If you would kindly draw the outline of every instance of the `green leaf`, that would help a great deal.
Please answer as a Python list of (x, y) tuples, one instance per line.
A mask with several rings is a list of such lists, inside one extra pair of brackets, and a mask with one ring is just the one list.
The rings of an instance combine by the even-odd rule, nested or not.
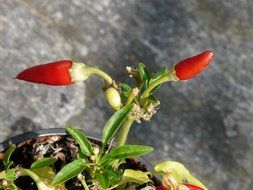
[(126, 169), (123, 174), (121, 181), (120, 180), (119, 184), (124, 184), (128, 182), (132, 182), (141, 184), (146, 183), (151, 181), (148, 176), (148, 173), (146, 172), (139, 171), (128, 169)]
[(131, 92), (132, 89), (128, 84), (124, 83), (120, 83), (121, 88), (125, 89), (126, 91)]
[(131, 92), (123, 92), (122, 94), (122, 98), (125, 97), (123, 98), (128, 98), (128, 96), (129, 96)]
[(41, 168), (35, 169), (33, 171), (45, 184), (46, 185), (56, 190), (64, 190), (66, 189), (64, 184), (58, 185), (57, 187), (53, 187), (51, 186), (52, 182), (54, 179), (56, 175), (52, 168), (47, 166)]
[(52, 183), (52, 185), (58, 185), (76, 176), (83, 171), (86, 167), (85, 160), (79, 159), (76, 160), (68, 164), (61, 169), (57, 174), (55, 178)]
[(190, 175), (189, 176), (185, 176), (185, 181), (186, 181), (190, 184), (192, 184), (202, 188), (205, 190), (208, 190), (208, 188), (201, 182), (196, 178), (194, 176)]
[(161, 85), (158, 85), (154, 87), (150, 92), (152, 94), (156, 93), (159, 89)]
[(30, 168), (31, 169), (33, 170), (36, 169), (50, 165), (56, 162), (57, 160), (58, 159), (52, 157), (50, 158), (43, 158), (39, 160), (38, 160), (33, 163), (32, 164)]
[(101, 163), (103, 163), (107, 161), (108, 160), (124, 159), (127, 158), (135, 157), (146, 154), (154, 150), (153, 149), (153, 148), (148, 146), (130, 145), (122, 145), (124, 146), (117, 147), (113, 149), (107, 154), (103, 156), (100, 160)]
[(83, 154), (81, 150), (79, 149), (77, 152), (77, 157), (78, 159), (82, 159), (87, 160), (87, 155)]
[[(150, 80), (149, 83), (150, 84), (154, 82), (162, 77), (166, 74), (168, 73), (168, 71), (166, 67), (163, 67), (159, 69), (158, 72), (153, 75)], [(160, 86), (161, 85), (157, 85), (156, 87), (152, 89), (150, 93), (154, 93), (153, 94), (157, 92)]]
[(156, 103), (160, 101), (154, 96), (154, 95), (150, 94), (148, 98), (148, 103)]
[(66, 126), (65, 128), (75, 140), (80, 146), (81, 151), (85, 154), (89, 156), (90, 156), (92, 152), (92, 148), (89, 142), (83, 133), (83, 132), (70, 126)]
[(8, 150), (6, 152), (3, 158), (3, 162), (5, 166), (9, 163), (10, 159), (11, 156), (16, 147), (15, 143), (14, 145), (13, 143)]
[(113, 169), (111, 166), (112, 169), (108, 169), (106, 170), (108, 174), (111, 186), (115, 185), (118, 181), (119, 182), (122, 176), (122, 172), (121, 171), (113, 170)]
[(105, 147), (107, 144), (113, 137), (117, 131), (120, 127), (123, 122), (126, 118), (132, 107), (132, 104), (125, 106), (119, 110), (115, 112), (106, 124), (104, 128), (103, 127), (102, 136), (102, 147)]
[(183, 164), (177, 162), (171, 161), (168, 161), (161, 163), (155, 166), (154, 171), (154, 173), (171, 173), (179, 183), (187, 182), (194, 185), (198, 186), (204, 189), (205, 190), (207, 190), (207, 187), (203, 184), (197, 179), (191, 175), (189, 171), (187, 170)]
[(101, 173), (96, 173), (95, 177), (96, 179), (99, 183), (103, 189), (107, 189), (109, 187), (110, 183), (108, 174), (105, 172)]
[(104, 165), (102, 169), (102, 170), (106, 171), (107, 174), (109, 178), (110, 182), (110, 186), (112, 186), (119, 182), (121, 180), (123, 173), (124, 172), (120, 169), (116, 169), (110, 165)]
[(150, 76), (148, 70), (147, 70), (145, 65), (141, 63), (138, 64), (138, 69), (140, 76), (142, 80), (146, 87), (147, 85), (148, 87), (149, 79), (150, 81)]
[(17, 178), (15, 173), (13, 169), (8, 169), (6, 172), (6, 174), (5, 179), (8, 180), (12, 181), (16, 179)]

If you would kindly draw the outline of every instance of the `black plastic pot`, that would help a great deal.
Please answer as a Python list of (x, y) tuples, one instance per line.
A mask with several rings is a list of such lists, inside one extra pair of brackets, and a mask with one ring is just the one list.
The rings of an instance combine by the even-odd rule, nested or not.
[[(10, 145), (15, 144), (17, 145), (25, 141), (42, 137), (57, 136), (63, 136), (68, 135), (68, 132), (63, 128), (53, 128), (51, 129), (43, 129), (37, 130), (30, 132), (25, 133), (8, 139), (0, 143), (0, 152), (3, 152), (7, 150), (10, 146)], [(145, 168), (149, 170), (151, 169), (151, 165), (144, 159), (143, 158), (139, 158), (138, 162), (143, 164), (144, 166), (145, 164)], [(93, 137), (87, 137), (92, 141), (98, 143), (96, 144), (101, 144), (101, 139), (100, 141), (97, 134), (95, 134), (95, 138)], [(152, 178), (156, 185), (158, 185), (161, 183), (160, 180), (153, 176)]]
[[(0, 152), (1, 152), (9, 148), (11, 144), (16, 144), (16, 145), (26, 140), (28, 140), (40, 137), (52, 136), (56, 135), (63, 136), (61, 135), (66, 135), (69, 133), (63, 128), (52, 128), (50, 129), (42, 129), (33, 131), (18, 135), (14, 137), (12, 137), (6, 140), (1, 143), (0, 144)], [(88, 138), (93, 139), (97, 141), (100, 141), (98, 137), (99, 136), (95, 134), (95, 137), (92, 137), (88, 136)]]

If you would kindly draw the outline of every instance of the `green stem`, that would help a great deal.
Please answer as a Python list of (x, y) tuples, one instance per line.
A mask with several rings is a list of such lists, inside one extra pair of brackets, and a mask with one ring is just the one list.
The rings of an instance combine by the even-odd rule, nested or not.
[(134, 120), (133, 118), (127, 117), (125, 121), (123, 123), (121, 127), (121, 129), (118, 140), (117, 145), (117, 147), (120, 146), (124, 145), (126, 142), (127, 137), (132, 124)]
[(78, 178), (82, 184), (85, 190), (89, 190), (89, 188), (85, 180), (85, 177), (84, 176), (80, 174), (82, 176), (78, 176)]
[(55, 187), (51, 187), (45, 184), (39, 176), (33, 172), (31, 170), (22, 168), (18, 168), (17, 170), (19, 174), (19, 175), (24, 176), (28, 176), (32, 178), (35, 182), (37, 186), (38, 190), (46, 190), (44, 189), (51, 190), (55, 190)]
[(108, 84), (112, 85), (113, 81), (111, 77), (107, 74), (101, 70), (94, 67), (86, 66), (86, 67), (90, 72), (98, 75), (104, 79)]
[(170, 81), (175, 81), (179, 80), (175, 77), (174, 70), (171, 70), (169, 73), (163, 76), (159, 79), (150, 84), (146, 90), (145, 90), (141, 96), (141, 98), (142, 100), (147, 97), (148, 97), (151, 91), (157, 86), (163, 83)]

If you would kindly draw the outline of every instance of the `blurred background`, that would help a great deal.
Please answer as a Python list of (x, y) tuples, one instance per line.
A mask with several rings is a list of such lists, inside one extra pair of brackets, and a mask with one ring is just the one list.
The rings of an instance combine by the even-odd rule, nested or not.
[(53, 0), (0, 0), (0, 142), (12, 136), (31, 130), (42, 128), (64, 127), (66, 123), (82, 129), (89, 135), (100, 134), (100, 130), (112, 113), (106, 102), (101, 90), (102, 80), (93, 77), (84, 83), (66, 87), (51, 87), (40, 85), (30, 84), (20, 81), (13, 80), (17, 73), (28, 67), (41, 63), (70, 58), (76, 61), (80, 61), (100, 68), (111, 74), (115, 80), (120, 81), (128, 80), (124, 74), (126, 65), (133, 66), (133, 62), (141, 61), (146, 64), (151, 71), (156, 71), (158, 67), (165, 65), (169, 67), (181, 60), (209, 49), (216, 50), (214, 62), (200, 75), (194, 79), (181, 83), (172, 83), (164, 85), (158, 95), (162, 103), (158, 114), (153, 117), (152, 121), (132, 128), (131, 135), (128, 142), (132, 144), (148, 144), (154, 147), (154, 152), (146, 157), (151, 164), (167, 160), (174, 160), (182, 162), (190, 171), (207, 185), (210, 190), (252, 190), (253, 162), (253, 61), (253, 1), (249, 0), (170, 0), (164, 1), (148, 0), (136, 1), (96, 0)]

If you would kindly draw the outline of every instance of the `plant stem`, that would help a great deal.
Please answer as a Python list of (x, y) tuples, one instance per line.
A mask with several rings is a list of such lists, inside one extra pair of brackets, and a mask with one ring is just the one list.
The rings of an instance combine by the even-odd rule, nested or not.
[(55, 190), (55, 187), (46, 185), (40, 177), (32, 171), (28, 169), (20, 168), (17, 169), (17, 170), (20, 176), (28, 176), (32, 178), (35, 182), (37, 186), (38, 190), (46, 190), (44, 189), (51, 190)]
[(86, 66), (86, 67), (90, 72), (98, 75), (104, 79), (108, 84), (112, 85), (113, 81), (111, 77), (107, 74), (101, 70), (94, 67)]
[(151, 91), (157, 86), (163, 83), (170, 81), (175, 81), (179, 80), (175, 77), (174, 70), (171, 70), (169, 73), (163, 76), (159, 79), (150, 84), (146, 90), (145, 90), (141, 96), (141, 98), (142, 100), (147, 97), (148, 97)]
[(134, 120), (134, 119), (128, 116), (124, 122), (123, 123), (121, 127), (121, 129), (118, 140), (116, 147), (121, 146), (125, 144), (129, 131)]
[(85, 190), (89, 190), (89, 188), (85, 180), (85, 177), (82, 175), (80, 174), (79, 173), (78, 178), (82, 184)]

